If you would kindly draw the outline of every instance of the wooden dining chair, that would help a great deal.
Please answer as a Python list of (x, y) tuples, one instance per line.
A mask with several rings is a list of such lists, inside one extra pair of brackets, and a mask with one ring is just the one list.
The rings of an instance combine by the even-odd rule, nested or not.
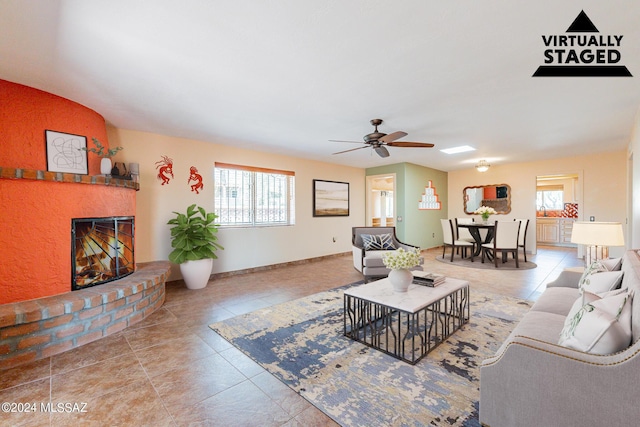
[(455, 226), (457, 234), (457, 240), (467, 241), (475, 244), (475, 240), (468, 228), (462, 228), (457, 225), (462, 224), (468, 224), (474, 222), (474, 218), (455, 218)]
[(470, 247), (471, 249), (471, 260), (473, 263), (474, 257), (474, 243), (469, 242), (457, 239), (457, 234), (454, 229), (454, 221), (450, 219), (441, 219), (441, 223), (443, 234), (443, 260), (445, 256), (446, 247), (449, 246), (451, 247), (451, 262), (453, 262), (454, 254), (458, 248), (462, 248), (463, 252), (461, 257), (466, 257), (466, 249)]
[(528, 228), (529, 219), (514, 219), (514, 221), (520, 221), (520, 226), (518, 238), (518, 247), (523, 249), (523, 253), (524, 261), (527, 262), (526, 249), (526, 236)]
[(482, 245), (482, 263), (484, 263), (485, 255), (492, 255), (493, 257), (496, 269), (498, 266), (498, 252), (503, 256), (503, 263), (506, 259), (506, 256), (511, 252), (514, 256), (517, 268), (519, 268), (518, 250), (519, 248), (518, 242), (519, 236), (519, 231), (521, 223), (518, 221), (495, 221), (495, 227), (493, 241)]

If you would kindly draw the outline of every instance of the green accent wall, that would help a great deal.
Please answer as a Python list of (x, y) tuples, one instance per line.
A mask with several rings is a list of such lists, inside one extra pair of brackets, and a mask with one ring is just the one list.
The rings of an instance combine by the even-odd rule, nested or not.
[[(365, 174), (369, 176), (388, 174), (396, 174), (396, 218), (401, 217), (403, 221), (396, 221), (396, 232), (399, 239), (406, 243), (416, 245), (424, 249), (440, 246), (443, 244), (443, 238), (440, 220), (448, 218), (448, 173), (443, 171), (408, 163), (395, 164), (366, 169)], [(441, 203), (441, 210), (419, 210), (418, 204), (430, 180)]]

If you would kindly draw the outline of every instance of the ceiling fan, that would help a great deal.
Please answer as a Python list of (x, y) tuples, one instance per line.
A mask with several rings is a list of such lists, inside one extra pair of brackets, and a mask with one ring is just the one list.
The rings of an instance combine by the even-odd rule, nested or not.
[[(389, 153), (385, 146), (411, 148), (430, 148), (435, 145), (430, 143), (408, 142), (394, 142), (397, 140), (407, 135), (407, 133), (402, 131), (397, 131), (390, 134), (386, 134), (378, 131), (378, 126), (384, 121), (381, 119), (372, 119), (370, 122), (375, 128), (374, 132), (368, 134), (363, 137), (365, 146), (355, 148), (334, 153), (332, 154), (339, 154), (357, 150), (364, 148), (372, 147), (377, 154), (381, 157), (388, 157)], [(356, 141), (330, 140), (332, 142), (361, 143)]]

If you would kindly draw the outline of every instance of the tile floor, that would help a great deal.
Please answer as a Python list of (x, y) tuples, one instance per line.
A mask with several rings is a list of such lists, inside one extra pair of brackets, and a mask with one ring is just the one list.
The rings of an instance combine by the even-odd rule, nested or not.
[[(0, 426), (187, 426), (336, 426), (334, 422), (208, 328), (209, 324), (241, 314), (360, 280), (361, 276), (353, 268), (350, 254), (315, 262), (214, 280), (203, 290), (189, 291), (179, 282), (168, 283), (166, 301), (163, 307), (143, 322), (122, 332), (59, 355), (20, 367), (0, 372), (0, 402), (27, 403), (32, 412), (0, 413)], [(518, 271), (482, 270), (459, 267), (435, 261), (442, 249), (423, 250), (426, 270), (468, 280), (473, 286), (513, 296), (535, 300), (548, 282), (556, 277), (563, 268), (583, 265), (572, 249), (543, 247), (529, 259), (539, 265), (535, 269)], [(59, 404), (67, 404), (63, 409), (72, 411), (47, 411), (47, 405), (57, 410)]]

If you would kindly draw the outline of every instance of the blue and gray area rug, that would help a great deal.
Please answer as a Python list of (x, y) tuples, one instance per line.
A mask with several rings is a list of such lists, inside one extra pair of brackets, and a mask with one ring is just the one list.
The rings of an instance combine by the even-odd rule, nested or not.
[(479, 366), (484, 359), (492, 355), (530, 306), (530, 302), (485, 292), (471, 288), (471, 320), (414, 366), (353, 341), (343, 336), (343, 293), (345, 286), (215, 323), (210, 327), (315, 406), (343, 426), (478, 426)]

